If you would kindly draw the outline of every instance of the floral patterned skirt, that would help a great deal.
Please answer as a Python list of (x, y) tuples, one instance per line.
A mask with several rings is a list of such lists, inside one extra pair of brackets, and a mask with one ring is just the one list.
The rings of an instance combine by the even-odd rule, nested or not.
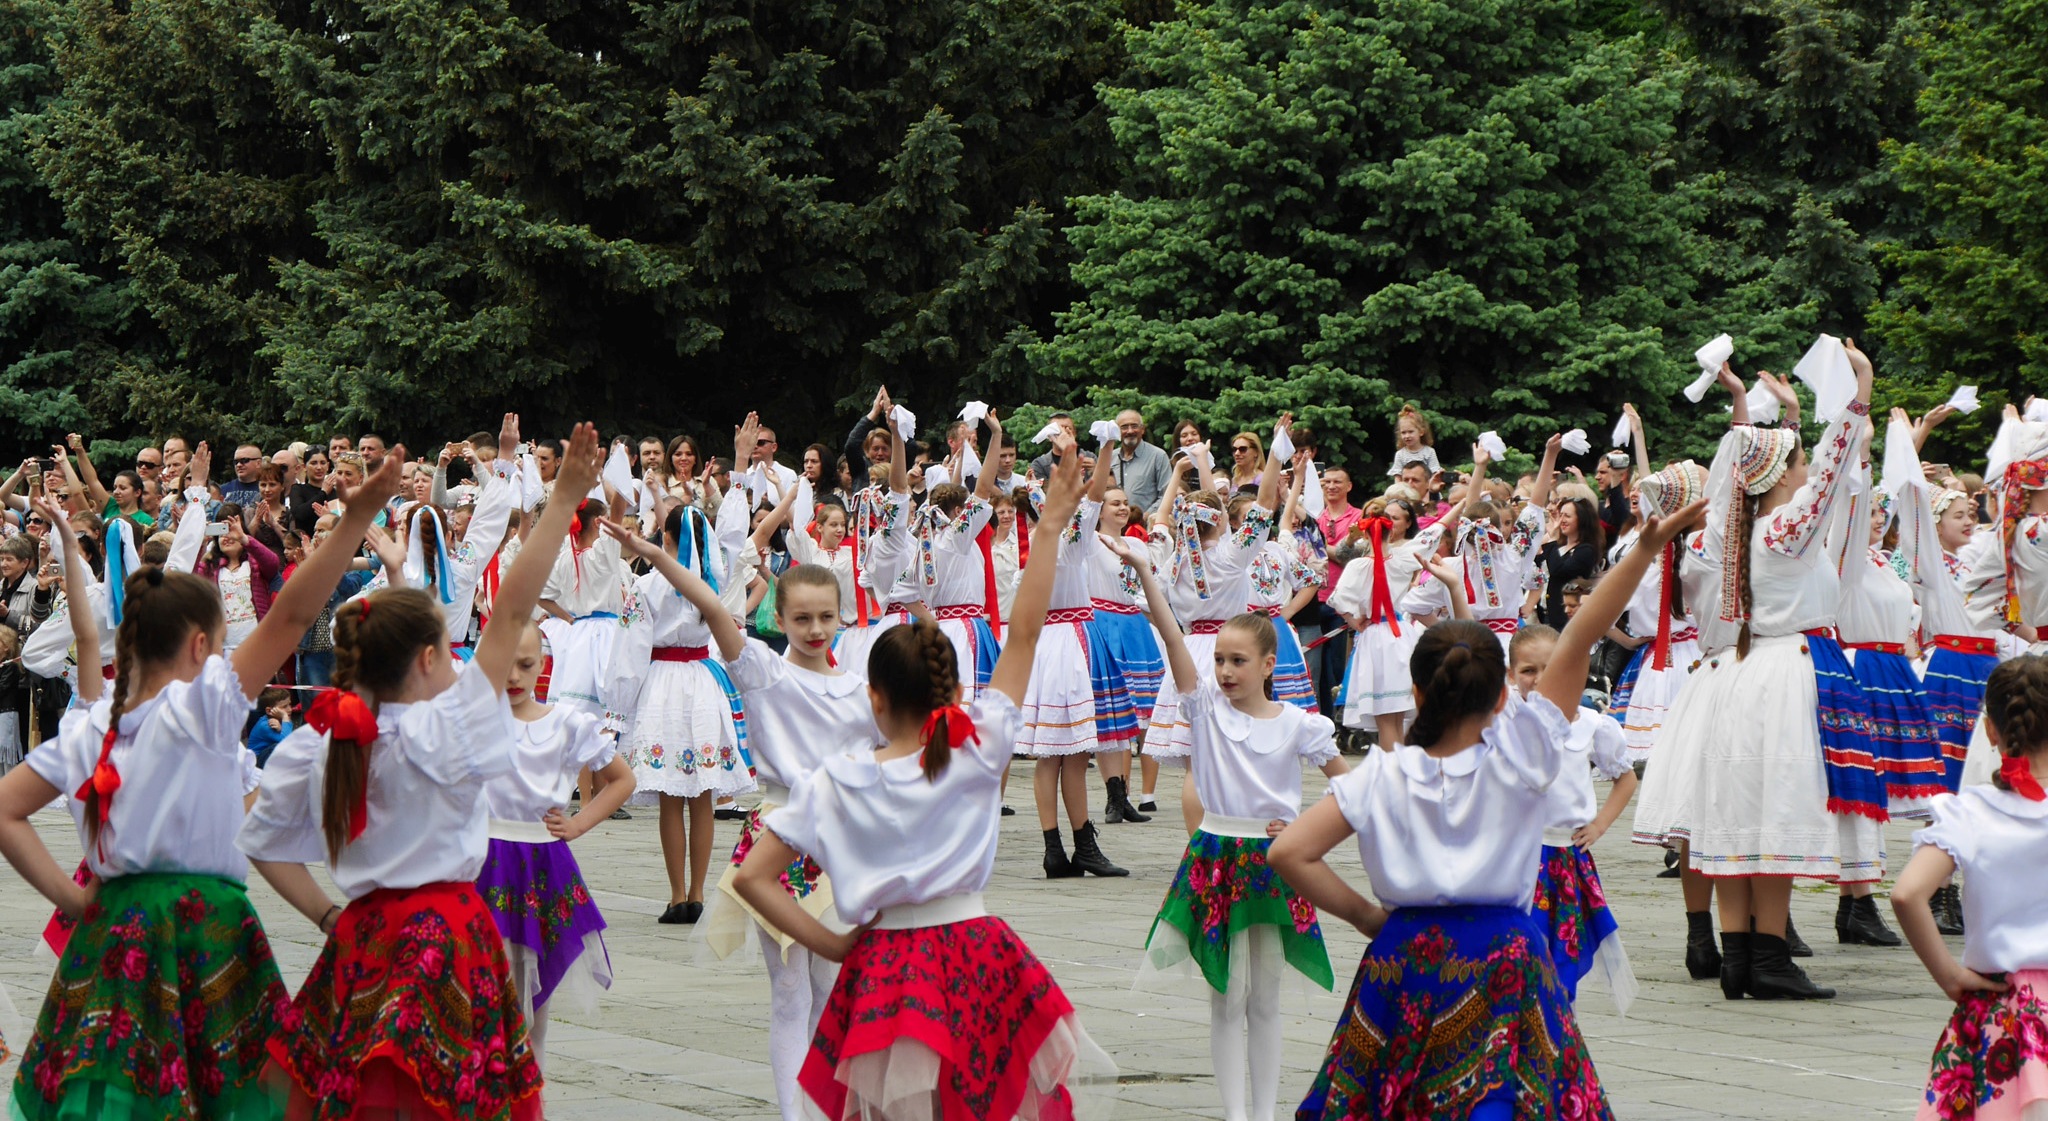
[(690, 662), (655, 661), (648, 667), (627, 727), (620, 740), (620, 752), (633, 769), (637, 784), (633, 802), (650, 805), (661, 795), (692, 797), (708, 794), (734, 795), (754, 789), (753, 770), (745, 749), (743, 705), (736, 705), (720, 664), (708, 659)]
[[(701, 924), (704, 940), (716, 958), (721, 961), (753, 943), (752, 928), (757, 926), (774, 937), (786, 962), (793, 939), (761, 918), (757, 911), (739, 894), (734, 884), (734, 876), (763, 831), (762, 818), (778, 806), (765, 801), (748, 815), (727, 867), (717, 884), (716, 897)], [(828, 915), (833, 912), (833, 897), (828, 877), (812, 858), (802, 854), (778, 876), (783, 886), (814, 918), (831, 925)]]
[(1283, 956), (1290, 966), (1326, 991), (1334, 987), (1334, 976), (1314, 906), (1300, 897), (1266, 863), (1271, 837), (1218, 835), (1199, 829), (1190, 838), (1184, 857), (1147, 938), (1146, 972), (1165, 969), (1191, 959), (1210, 988), (1226, 993), (1234, 973), (1242, 973), (1246, 939), (1239, 937), (1256, 925), (1276, 927)]
[(448, 1121), (540, 1121), (542, 1077), (531, 1051), (496, 921), (473, 884), (441, 883), (414, 888), (377, 890), (349, 903), (269, 1046), (272, 1064), (289, 1079), (290, 1117), (335, 1121), (350, 1117), (359, 1106), (385, 1108)]
[(243, 883), (203, 875), (143, 874), (106, 880), (69, 938), (14, 1084), (11, 1115), (26, 1121), (88, 1117), (113, 1121), (204, 1117), (250, 1121), (278, 1116), (278, 1106), (260, 1082), (266, 1045), (290, 1001)]
[(1591, 851), (1570, 844), (1562, 846), (1544, 845), (1534, 900), (1535, 917), (1547, 928), (1550, 955), (1560, 983), (1569, 998), (1576, 1001), (1578, 984), (1598, 967), (1604, 972), (1610, 992), (1624, 1015), (1638, 988), (1621, 946), (1617, 923), (1608, 906)]
[(2048, 970), (2026, 970), (2003, 976), (2009, 987), (2005, 993), (1973, 992), (1958, 1004), (1934, 1051), (1930, 1076), (1916, 1121), (2022, 1121), (2048, 1111)]
[(591, 971), (598, 985), (608, 988), (612, 977), (601, 933), (608, 925), (590, 896), (567, 841), (525, 842), (493, 838), (489, 841), (488, 855), (476, 883), (504, 941), (531, 950), (537, 972), (524, 992), (531, 1007), (547, 1006), (557, 987), (582, 958), (582, 968)]
[(1296, 1113), (1297, 1121), (1373, 1118), (1391, 1121), (1463, 1121), (1484, 1101), (1512, 1101), (1516, 1118), (1609, 1120), (1613, 1116), (1548, 955), (1546, 934), (1538, 918), (1510, 906), (1451, 906), (1396, 909), (1362, 959), (1343, 1020), (1339, 1021), (1320, 1073)]
[(1045, 1121), (1071, 1121), (1072, 1096), (1066, 1084), (1077, 1049), (1087, 1045), (1067, 996), (1006, 923), (990, 915), (938, 926), (865, 932), (845, 960), (798, 1078), (806, 1096), (827, 1119), (842, 1119), (869, 1110), (895, 1120), (929, 1113), (946, 1121), (1000, 1121), (1019, 1116)]

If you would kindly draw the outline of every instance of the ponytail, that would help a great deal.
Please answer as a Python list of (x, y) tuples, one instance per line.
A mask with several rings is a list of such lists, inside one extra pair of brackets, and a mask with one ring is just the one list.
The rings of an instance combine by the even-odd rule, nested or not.
[(1506, 688), (1507, 663), (1498, 638), (1484, 625), (1468, 620), (1450, 620), (1428, 628), (1418, 642), (1410, 663), (1412, 679), (1419, 687), (1417, 711), (1405, 742), (1426, 747), (1439, 741), (1454, 722), (1492, 713)]
[(903, 716), (924, 718), (921, 766), (927, 781), (935, 781), (950, 763), (951, 749), (975, 735), (971, 721), (958, 706), (960, 687), (957, 656), (950, 638), (935, 624), (919, 619), (885, 630), (871, 649), (868, 670), (869, 683), (887, 699), (892, 710)]
[[(440, 649), (445, 641), (445, 622), (433, 597), (422, 589), (387, 589), (345, 603), (335, 611), (332, 625), (334, 662), (331, 690), (314, 704), (317, 710), (327, 698), (355, 694), (334, 707), (353, 708), (351, 701), (366, 706), (361, 715), (342, 712), (326, 719), (329, 743), (322, 794), (322, 827), (331, 863), (336, 861), (362, 826), (358, 811), (366, 805), (371, 752), (377, 737), (375, 720), (380, 698), (401, 689), (422, 647)], [(309, 725), (317, 714), (309, 712)]]

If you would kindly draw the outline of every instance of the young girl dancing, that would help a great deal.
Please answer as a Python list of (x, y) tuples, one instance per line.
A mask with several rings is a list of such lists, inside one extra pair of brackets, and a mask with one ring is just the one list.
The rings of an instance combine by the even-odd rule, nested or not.
[[(1151, 569), (1149, 552), (1133, 554), (1113, 548), (1131, 529), (1133, 511), (1126, 492), (1112, 485), (1105, 491), (1096, 529), (1100, 546), (1087, 549), (1091, 618), (1085, 623), (1095, 686), (1095, 711), (1098, 728), (1132, 722), (1141, 730), (1149, 721), (1165, 669), (1158, 641), (1144, 615), (1144, 595), (1137, 568)], [(1151, 818), (1129, 800), (1130, 755), (1122, 750), (1097, 757), (1105, 762), (1106, 823), (1145, 823)], [(1156, 780), (1157, 762), (1146, 755), (1145, 772)]]
[[(1019, 708), (1050, 597), (1059, 544), (1081, 499), (1080, 462), (1069, 444), (1052, 476), (1002, 655), (971, 713), (957, 706), (960, 683), (952, 645), (934, 625), (921, 621), (895, 627), (878, 638), (869, 662), (869, 694), (881, 737), (876, 747), (857, 741), (796, 784), (789, 805), (773, 812), (739, 872), (738, 890), (762, 917), (819, 956), (844, 963), (799, 1078), (812, 1106), (829, 1119), (863, 1115), (967, 1121), (1070, 1117), (1069, 1076), (1077, 1057), (1094, 1051), (1065, 995), (1005, 922), (985, 913), (982, 896), (994, 868), (1001, 784), (1020, 726)], [(860, 928), (843, 934), (828, 929), (791, 896), (781, 877), (806, 852), (825, 866), (842, 916)]]
[(886, 477), (855, 495), (850, 557), (854, 571), (855, 595), (853, 623), (842, 631), (835, 643), (835, 654), (840, 663), (864, 673), (869, 645), (889, 627), (908, 621), (923, 602), (910, 594), (909, 565), (912, 553), (910, 484), (904, 442), (893, 421), (886, 425), (891, 452)]
[[(2048, 661), (2038, 656), (2022, 656), (2001, 664), (1988, 678), (1983, 711), (1984, 729), (2000, 753), (2000, 765), (1990, 786), (1974, 786), (1932, 800), (1933, 825), (1915, 834), (1916, 850), (1891, 892), (1892, 906), (1910, 943), (1938, 985), (1957, 1006), (1936, 1047), (1918, 1121), (2031, 1121), (2048, 1112), (2048, 1045), (2042, 1038), (2048, 1018), (2048, 894), (2040, 889), (2041, 871), (2048, 863)], [(1967, 934), (1961, 964), (1954, 959), (1937, 929), (1929, 900), (1959, 870), (1968, 879)]]
[[(226, 628), (219, 593), (202, 578), (145, 567), (119, 586), (120, 618), (111, 698), (102, 699), (98, 674), (80, 676), (80, 706), (67, 713), (55, 737), (0, 781), (0, 850), (32, 885), (79, 923), (69, 938), (15, 1083), (11, 1111), (20, 1118), (260, 1118), (276, 1112), (258, 1082), (266, 1045), (289, 1019), (285, 990), (245, 885), (248, 864), (235, 844), (242, 818), (246, 752), (239, 740), (252, 701), (295, 650), (385, 499), (397, 491), (402, 453), (355, 493), (330, 548), (308, 558), (230, 659), (221, 654)], [(68, 793), (97, 894), (58, 868), (27, 819), (28, 815)], [(51, 506), (43, 511), (65, 548), (67, 595), (84, 604), (88, 575), (66, 519)], [(77, 632), (81, 664), (98, 664), (98, 634), (88, 625)]]
[[(545, 1067), (545, 1037), (550, 1011), (562, 997), (587, 1010), (594, 1008), (598, 987), (609, 988), (613, 976), (601, 932), (608, 926), (590, 896), (568, 843), (624, 805), (636, 786), (630, 766), (618, 755), (615, 738), (604, 732), (602, 718), (593, 713), (539, 703), (532, 691), (545, 659), (540, 628), (530, 623), (521, 633), (505, 686), (516, 732), (516, 767), (488, 780), (483, 790), (490, 817), (488, 853), (475, 882), (503, 937), (535, 1061)], [(572, 818), (566, 814), (579, 772), (596, 772), (601, 788)]]
[[(360, 1115), (540, 1119), (542, 1076), (532, 1053), (502, 938), (475, 882), (489, 854), (488, 782), (518, 769), (520, 736), (502, 695), (531, 614), (574, 515), (573, 502), (551, 503), (498, 587), (494, 613), (466, 666), (448, 657), (444, 616), (434, 595), (415, 589), (382, 590), (344, 605), (335, 616), (336, 686), (312, 705), (306, 727), (278, 746), (237, 844), (284, 899), (328, 935), (326, 945), (268, 1045), (273, 1067), (287, 1083), (289, 1116), (335, 1121)], [(557, 490), (565, 496), (584, 494), (596, 479), (601, 446), (591, 425), (578, 425), (557, 471)], [(305, 865), (323, 860), (348, 903), (335, 906)], [(369, 505), (353, 501), (350, 517)]]
[(1399, 742), (1409, 713), (1414, 709), (1414, 693), (1408, 662), (1424, 625), (1411, 619), (1404, 624), (1399, 605), (1453, 527), (1442, 520), (1418, 531), (1418, 507), (1406, 498), (1375, 499), (1350, 534), (1354, 542), (1364, 545), (1368, 552), (1346, 563), (1328, 602), (1356, 632), (1345, 672), (1342, 719), (1346, 728), (1375, 730), (1379, 747), (1388, 751)]
[(1305, 450), (1297, 453), (1292, 464), (1293, 474), (1274, 535), (1263, 546), (1249, 568), (1250, 601), (1245, 609), (1276, 621), (1277, 652), (1273, 691), (1277, 700), (1315, 713), (1315, 692), (1304, 653), (1289, 621), (1296, 611), (1313, 602), (1325, 576), (1303, 562), (1295, 542), (1294, 531), (1309, 458)]
[[(1296, 1115), (1303, 1121), (1372, 1116), (1504, 1120), (1513, 1116), (1612, 1117), (1546, 947), (1548, 934), (1530, 909), (1538, 877), (1548, 791), (1570, 755), (1568, 713), (1577, 714), (1591, 647), (1616, 619), (1656, 551), (1701, 510), (1697, 505), (1644, 530), (1645, 543), (1600, 582), (1564, 632), (1528, 701), (1510, 695), (1502, 646), (1490, 630), (1464, 619), (1438, 624), (1421, 637), (1413, 661), (1419, 708), (1406, 745), (1368, 755), (1273, 843), (1267, 859), (1297, 892), (1323, 912), (1344, 918), (1372, 938), (1320, 1074)], [(1326, 854), (1355, 832), (1377, 904), (1360, 895), (1323, 860)]]
[(1265, 856), (1273, 834), (1300, 811), (1303, 762), (1318, 766), (1331, 778), (1344, 773), (1330, 719), (1274, 699), (1277, 639), (1273, 622), (1260, 613), (1235, 615), (1216, 633), (1211, 679), (1200, 678), (1167, 600), (1149, 573), (1139, 569), (1149, 608), (1191, 728), (1190, 774), (1205, 812), (1148, 936), (1146, 973), (1192, 960), (1210, 989), (1210, 1052), (1226, 1121), (1272, 1121), (1278, 1100), (1282, 1035), (1279, 1019), (1280, 969), (1290, 965), (1325, 990), (1335, 981), (1314, 909), (1269, 869)]

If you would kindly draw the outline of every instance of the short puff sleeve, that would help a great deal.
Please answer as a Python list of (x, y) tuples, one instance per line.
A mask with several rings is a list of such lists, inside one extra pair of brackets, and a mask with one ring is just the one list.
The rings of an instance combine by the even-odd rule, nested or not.
[(1973, 841), (1977, 832), (1972, 813), (1972, 805), (1969, 800), (1954, 794), (1939, 794), (1929, 801), (1932, 824), (1913, 833), (1914, 847), (1931, 846), (1943, 849), (1959, 866), (1968, 863), (1974, 855)]
[(1295, 747), (1303, 761), (1320, 768), (1337, 757), (1339, 753), (1335, 738), (1335, 726), (1329, 718), (1320, 714), (1304, 713), (1298, 723), (1295, 739)]
[(435, 782), (452, 785), (490, 778), (515, 768), (517, 735), (508, 704), (481, 670), (472, 663), (463, 666), (454, 685), (431, 700), (409, 706), (400, 716), (398, 740), (409, 761)]
[(244, 819), (237, 835), (236, 846), (252, 860), (288, 863), (322, 863), (328, 859), (320, 814), (323, 773), (321, 764), (327, 749), (327, 734), (310, 727), (300, 727), (278, 744), (267, 761), (256, 802)]
[(189, 682), (174, 683), (163, 689), (162, 714), (167, 730), (203, 749), (217, 751), (241, 751), (243, 726), (252, 705), (230, 661), (218, 654), (208, 659), (195, 679)]
[(739, 658), (724, 663), (735, 689), (743, 694), (768, 689), (781, 681), (787, 674), (787, 660), (759, 639), (748, 637)]

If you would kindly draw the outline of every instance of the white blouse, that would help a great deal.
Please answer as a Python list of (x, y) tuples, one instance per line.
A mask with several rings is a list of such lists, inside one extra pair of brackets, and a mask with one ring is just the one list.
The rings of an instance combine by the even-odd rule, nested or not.
[(551, 809), (566, 808), (576, 790), (576, 777), (581, 769), (598, 770), (608, 765), (617, 752), (616, 740), (602, 733), (603, 719), (598, 715), (557, 706), (548, 708), (537, 720), (526, 721), (513, 717), (510, 724), (516, 729), (515, 768), (490, 779), (485, 786), (485, 797), (492, 820), (538, 824)]
[(1783, 506), (1757, 520), (1752, 530), (1748, 556), (1752, 594), (1752, 632), (1759, 637), (1786, 636), (1836, 624), (1841, 589), (1837, 568), (1827, 555), (1826, 536), (1847, 489), (1850, 458), (1860, 429), (1868, 417), (1846, 411), (1841, 419), (1828, 426), (1814, 452), (1807, 482)]
[[(982, 605), (986, 598), (986, 569), (979, 545), (979, 534), (990, 523), (994, 508), (986, 501), (970, 495), (955, 517), (930, 529), (931, 567), (930, 582), (925, 585), (924, 597), (932, 606)], [(913, 537), (911, 559), (913, 571), (923, 574), (925, 542)], [(938, 517), (935, 511), (929, 516)]]
[(790, 803), (766, 816), (763, 823), (794, 849), (812, 855), (832, 880), (835, 906), (844, 920), (859, 926), (888, 908), (984, 891), (992, 874), (998, 838), (1002, 784), (1022, 718), (1009, 697), (995, 690), (980, 690), (970, 712), (979, 737), (953, 752), (947, 768), (934, 780), (926, 780), (917, 754), (877, 763), (870, 747), (828, 756), (818, 770), (794, 784)]
[(758, 777), (776, 802), (774, 787), (791, 788), (818, 768), (829, 755), (870, 747), (881, 741), (863, 676), (850, 670), (827, 676), (794, 665), (758, 639), (749, 639), (738, 659), (726, 663), (731, 679), (744, 698), (748, 719), (748, 739)]
[[(407, 889), (434, 883), (475, 881), (489, 849), (486, 784), (518, 767), (517, 733), (508, 704), (473, 663), (464, 665), (453, 686), (428, 702), (382, 705), (378, 713), (379, 736), (370, 753), (366, 829), (329, 868), (332, 880), (350, 901), (379, 889)], [(270, 757), (257, 802), (242, 825), (236, 844), (253, 859), (315, 864), (328, 860), (322, 825), (322, 798), (327, 755), (327, 734), (307, 727), (284, 739)]]
[(1101, 507), (1100, 502), (1083, 497), (1067, 526), (1058, 536), (1058, 550), (1048, 610), (1073, 609), (1091, 607), (1090, 597), (1092, 554), (1104, 548), (1095, 533)]
[(217, 654), (206, 661), (195, 681), (169, 683), (154, 697), (124, 711), (110, 761), (122, 779), (97, 845), (87, 838), (87, 805), (72, 796), (95, 771), (112, 709), (108, 694), (88, 708), (75, 707), (64, 714), (56, 736), (27, 753), (26, 765), (65, 794), (92, 872), (103, 880), (138, 873), (171, 872), (212, 875), (240, 882), (247, 878), (247, 862), (234, 844), (242, 818), (249, 754), (239, 741), (251, 704), (230, 662)]
[(1420, 746), (1404, 744), (1392, 752), (1370, 751), (1352, 771), (1332, 781), (1330, 790), (1358, 838), (1362, 861), (1378, 900), (1389, 908), (1492, 904), (1531, 910), (1540, 861), (1548, 790), (1556, 780), (1568, 752), (1570, 726), (1552, 702), (1538, 694), (1524, 701), (1511, 695), (1478, 744), (1443, 760), (1431, 757)]
[(553, 601), (572, 616), (579, 619), (595, 612), (619, 613), (622, 609), (624, 594), (630, 575), (617, 542), (607, 537), (578, 553), (569, 542), (563, 542), (540, 598)]
[(1302, 797), (1302, 764), (1321, 766), (1337, 756), (1333, 723), (1326, 717), (1283, 703), (1277, 716), (1260, 719), (1238, 710), (1211, 679), (1205, 678), (1194, 692), (1183, 695), (1183, 713), (1191, 723), (1193, 781), (1205, 811), (1221, 815), (1248, 819), (1292, 821), (1299, 814)]
[(1566, 754), (1557, 779), (1547, 792), (1543, 844), (1559, 848), (1571, 844), (1571, 835), (1579, 828), (1591, 823), (1598, 815), (1599, 805), (1592, 775), (1595, 770), (1612, 782), (1631, 770), (1624, 732), (1614, 717), (1581, 706), (1577, 719), (1571, 724)]
[[(1255, 504), (1246, 510), (1243, 522), (1235, 529), (1228, 530), (1201, 546), (1207, 598), (1200, 596), (1191, 566), (1178, 563), (1178, 556), (1159, 565), (1170, 572), (1171, 582), (1166, 590), (1173, 610), (1184, 626), (1197, 621), (1221, 621), (1242, 613), (1251, 599), (1249, 571), (1251, 564), (1273, 532), (1274, 512)], [(1155, 529), (1155, 538), (1170, 534), (1166, 529)]]
[(1930, 802), (1934, 824), (1914, 834), (1915, 845), (1934, 845), (1949, 853), (1970, 885), (1963, 898), (1966, 931), (1963, 965), (1980, 973), (2048, 969), (2048, 892), (2042, 889), (2043, 869), (2048, 869), (2048, 801), (2033, 802), (2018, 794), (1988, 786), (1972, 786), (1955, 795), (1938, 795)]

